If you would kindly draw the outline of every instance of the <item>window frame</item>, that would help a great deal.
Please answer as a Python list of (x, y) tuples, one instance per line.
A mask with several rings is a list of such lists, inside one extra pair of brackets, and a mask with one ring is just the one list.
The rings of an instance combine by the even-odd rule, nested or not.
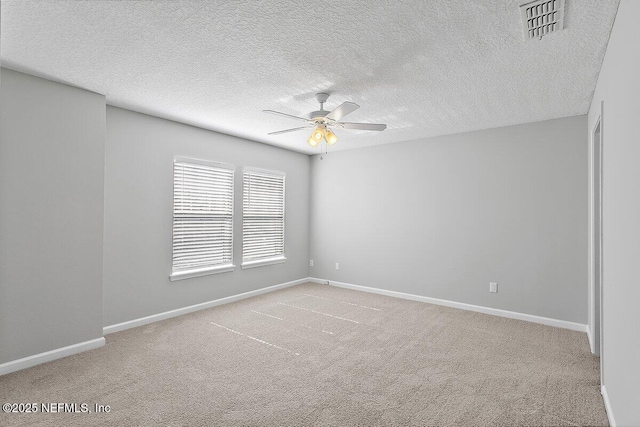
[[(243, 184), (242, 193), (242, 257), (241, 269), (247, 269), (283, 263), (287, 261), (286, 252), (286, 172), (272, 170), (248, 166), (243, 167), (242, 180)], [(281, 177), (283, 181), (282, 186), (282, 199), (283, 203), (282, 214), (282, 249), (283, 247), (282, 254), (272, 257), (245, 261), (244, 254), (245, 247), (244, 244), (244, 235), (245, 229), (244, 224), (245, 212), (244, 207), (245, 185), (244, 177), (246, 172), (252, 172)]]
[[(235, 200), (235, 178), (236, 166), (233, 164), (181, 156), (175, 156), (173, 160), (172, 175), (173, 192), (172, 205), (172, 228), (171, 273), (169, 276), (171, 282), (196, 277), (233, 271), (235, 270), (234, 257), (234, 234)], [(173, 261), (174, 251), (173, 247), (174, 243), (175, 207), (175, 171), (176, 163), (188, 163), (222, 169), (230, 170), (232, 174), (231, 179), (231, 235), (231, 244), (230, 263), (221, 264), (181, 271), (174, 271), (174, 266)]]

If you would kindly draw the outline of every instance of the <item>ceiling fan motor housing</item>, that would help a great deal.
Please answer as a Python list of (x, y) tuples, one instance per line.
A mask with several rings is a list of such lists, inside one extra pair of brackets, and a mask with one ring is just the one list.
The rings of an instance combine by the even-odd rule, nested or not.
[(308, 114), (309, 119), (314, 120), (320, 120), (324, 118), (329, 112), (330, 111), (322, 110), (317, 110), (319, 111), (314, 111)]
[(328, 100), (329, 94), (320, 92), (315, 95), (317, 100), (320, 104), (320, 110), (314, 111), (309, 113), (308, 117), (312, 120), (323, 121), (322, 119), (330, 112), (323, 109), (323, 104)]

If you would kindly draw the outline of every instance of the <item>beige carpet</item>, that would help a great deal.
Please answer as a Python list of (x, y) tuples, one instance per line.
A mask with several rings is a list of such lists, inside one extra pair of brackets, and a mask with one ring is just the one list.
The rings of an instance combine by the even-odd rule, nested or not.
[(598, 359), (590, 354), (585, 333), (316, 284), (306, 284), (107, 336), (105, 347), (0, 377), (0, 402), (49, 402), (101, 404), (111, 406), (111, 413), (0, 414), (1, 426), (28, 425), (84, 426), (89, 425), (257, 425), (335, 425), (534, 426), (608, 425), (599, 387)]

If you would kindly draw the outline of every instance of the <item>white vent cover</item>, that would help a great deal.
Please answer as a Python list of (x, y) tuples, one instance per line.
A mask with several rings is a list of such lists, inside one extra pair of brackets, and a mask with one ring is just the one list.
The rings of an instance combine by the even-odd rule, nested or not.
[(523, 25), (523, 32), (525, 40), (539, 38), (550, 33), (563, 29), (564, 13), (564, 0), (538, 0), (520, 6)]

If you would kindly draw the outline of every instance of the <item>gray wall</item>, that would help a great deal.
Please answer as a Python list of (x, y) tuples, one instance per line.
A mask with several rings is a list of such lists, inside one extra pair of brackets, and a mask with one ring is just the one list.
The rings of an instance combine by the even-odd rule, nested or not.
[(0, 363), (102, 337), (102, 299), (105, 102), (104, 96), (2, 68), (0, 99)]
[(604, 364), (604, 382), (617, 426), (640, 426), (640, 311), (637, 306), (640, 299), (640, 271), (637, 264), (640, 257), (640, 142), (638, 127), (640, 115), (640, 32), (636, 19), (640, 14), (640, 1), (623, 0), (620, 4), (589, 114), (588, 130), (593, 130), (600, 115), (600, 102), (604, 101), (602, 120), (603, 158), (603, 323), (604, 334), (602, 357)]
[[(586, 116), (568, 118), (355, 150), (330, 153), (321, 161), (318, 155), (312, 158), (311, 258), (315, 263), (309, 276), (331, 280), (582, 323), (587, 323), (587, 151)], [(489, 281), (499, 282), (499, 293), (489, 293)], [(340, 262), (340, 271), (335, 270), (335, 262)]]
[[(105, 186), (104, 326), (110, 325), (158, 313), (307, 277), (309, 253), (309, 193), (310, 159), (305, 155), (113, 107), (107, 107), (107, 136)], [(170, 282), (172, 255), (173, 157), (177, 155), (236, 164), (234, 236), (234, 256), (236, 271)], [(242, 202), (242, 166), (250, 166), (286, 172), (286, 263), (241, 270)]]

